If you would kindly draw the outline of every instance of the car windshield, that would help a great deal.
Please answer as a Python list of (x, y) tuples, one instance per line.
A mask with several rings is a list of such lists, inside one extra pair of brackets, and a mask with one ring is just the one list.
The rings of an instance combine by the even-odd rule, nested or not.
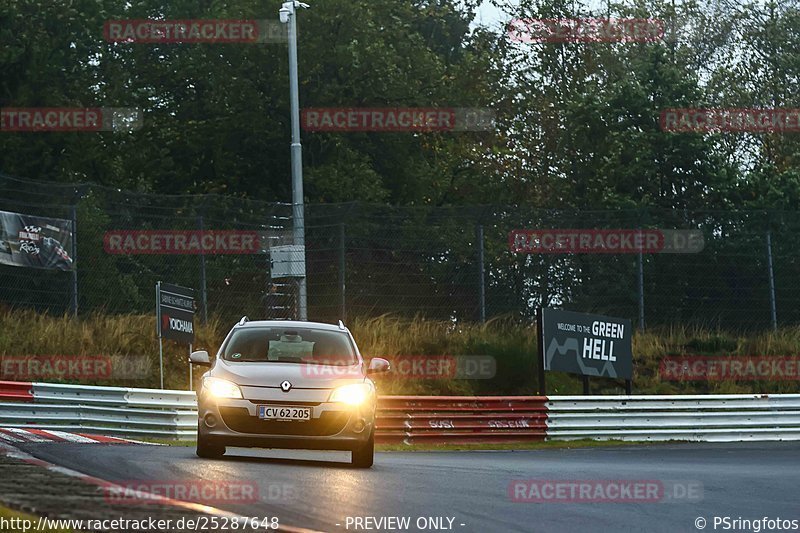
[(261, 362), (265, 363), (276, 362), (344, 366), (356, 364), (357, 360), (350, 338), (346, 333), (321, 329), (305, 328), (250, 328), (237, 329), (226, 344), (223, 354), (223, 360), (235, 362)]

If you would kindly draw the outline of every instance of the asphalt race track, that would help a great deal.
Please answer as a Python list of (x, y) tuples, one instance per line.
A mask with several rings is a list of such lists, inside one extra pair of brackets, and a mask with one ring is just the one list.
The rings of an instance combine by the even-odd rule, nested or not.
[[(325, 531), (343, 531), (388, 530), (371, 522), (356, 530), (354, 517), (410, 517), (410, 531), (417, 531), (416, 522), (419, 517), (450, 517), (453, 531), (473, 532), (486, 531), (698, 531), (694, 522), (699, 516), (707, 519), (706, 531), (714, 531), (713, 517), (800, 519), (798, 488), (800, 477), (800, 442), (765, 443), (681, 443), (660, 445), (518, 451), (377, 453), (375, 465), (370, 471), (351, 468), (348, 453), (231, 449), (223, 460), (205, 460), (195, 457), (193, 448), (137, 445), (99, 445), (28, 443), (21, 448), (38, 458), (110, 481), (189, 482), (253, 481), (259, 485), (259, 497), (253, 501), (203, 502), (246, 516), (278, 516), (282, 524)], [(655, 480), (672, 489), (690, 486), (691, 496), (678, 489), (666, 501), (583, 503), (572, 501), (537, 503), (512, 501), (508, 486), (515, 480)]]

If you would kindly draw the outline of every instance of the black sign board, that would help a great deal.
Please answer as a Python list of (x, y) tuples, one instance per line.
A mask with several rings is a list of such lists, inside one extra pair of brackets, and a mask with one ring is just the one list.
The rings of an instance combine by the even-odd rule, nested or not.
[(630, 320), (551, 309), (541, 309), (541, 327), (540, 331), (544, 370), (567, 372), (589, 377), (603, 377), (630, 380), (632, 376), (632, 328)]
[(192, 344), (194, 340), (194, 290), (176, 285), (159, 282), (156, 287), (157, 305), (157, 327), (158, 337), (174, 340), (186, 344)]

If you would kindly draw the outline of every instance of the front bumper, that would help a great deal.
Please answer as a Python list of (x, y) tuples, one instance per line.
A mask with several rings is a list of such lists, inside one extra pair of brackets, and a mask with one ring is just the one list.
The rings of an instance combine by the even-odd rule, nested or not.
[[(349, 406), (338, 403), (239, 399), (218, 399), (203, 395), (199, 399), (199, 419), (198, 430), (203, 438), (217, 445), (244, 447), (315, 449), (332, 450), (352, 450), (367, 441), (374, 430), (376, 402), (374, 398), (359, 406)], [(311, 421), (283, 421), (263, 420), (258, 417), (258, 405), (273, 405), (307, 407), (311, 409)]]

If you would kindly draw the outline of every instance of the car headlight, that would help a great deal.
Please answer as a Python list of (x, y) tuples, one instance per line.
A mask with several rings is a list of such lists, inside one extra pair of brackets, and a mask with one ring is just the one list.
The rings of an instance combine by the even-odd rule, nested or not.
[(218, 398), (235, 399), (242, 399), (243, 397), (240, 388), (232, 382), (223, 379), (212, 377), (205, 377), (203, 381), (203, 388), (207, 390), (212, 395)]
[(364, 403), (371, 395), (373, 391), (372, 386), (368, 383), (359, 383), (355, 384), (347, 385), (334, 389), (329, 400), (331, 402), (339, 402), (354, 406)]

